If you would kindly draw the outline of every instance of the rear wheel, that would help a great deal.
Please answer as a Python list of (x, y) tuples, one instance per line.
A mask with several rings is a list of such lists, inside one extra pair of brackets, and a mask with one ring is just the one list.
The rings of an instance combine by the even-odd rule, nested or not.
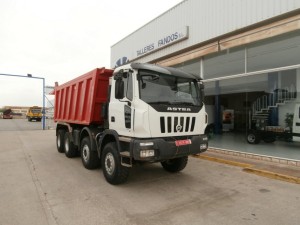
[(170, 172), (178, 172), (182, 170), (186, 167), (188, 160), (188, 156), (184, 156), (179, 158), (171, 159), (161, 162), (162, 167), (167, 171)]
[(103, 150), (102, 156), (101, 157), (101, 161), (103, 172), (105, 178), (109, 183), (114, 185), (119, 184), (126, 182), (127, 178), (128, 178), (130, 169), (127, 167), (121, 165), (121, 157), (119, 153), (118, 152), (116, 144), (116, 143), (107, 143)]
[(261, 141), (261, 137), (258, 132), (253, 131), (249, 131), (247, 135), (247, 142), (250, 144), (257, 144)]
[(64, 137), (66, 132), (64, 132), (66, 131), (61, 129), (57, 131), (56, 142), (56, 144), (58, 152), (63, 153), (64, 151)]
[(77, 151), (75, 147), (73, 142), (71, 140), (70, 135), (72, 135), (68, 132), (69, 133), (65, 133), (64, 138), (64, 149), (65, 154), (68, 158), (72, 158), (76, 156), (77, 155)]
[(95, 169), (100, 166), (100, 161), (98, 157), (97, 152), (92, 150), (91, 146), (91, 142), (89, 137), (84, 137), (81, 143), (81, 147), (80, 151), (82, 162), (85, 168), (90, 169)]

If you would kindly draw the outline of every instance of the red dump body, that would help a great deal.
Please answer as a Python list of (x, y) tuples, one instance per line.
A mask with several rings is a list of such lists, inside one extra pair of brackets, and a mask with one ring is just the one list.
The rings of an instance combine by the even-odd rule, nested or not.
[(113, 70), (102, 68), (98, 68), (89, 72), (66, 83), (56, 87), (54, 91), (55, 97), (55, 104), (54, 119), (57, 123), (57, 121), (70, 123), (75, 124), (87, 125), (94, 124), (101, 124), (104, 122), (101, 114), (102, 112), (102, 105), (107, 102), (109, 81), (109, 77), (111, 77), (113, 73)]

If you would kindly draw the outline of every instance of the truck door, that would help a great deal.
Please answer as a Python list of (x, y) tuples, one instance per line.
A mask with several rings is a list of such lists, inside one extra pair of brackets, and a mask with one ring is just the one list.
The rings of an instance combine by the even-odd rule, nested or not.
[[(111, 98), (111, 101), (109, 105), (109, 128), (117, 131), (119, 135), (128, 136), (133, 136), (133, 109), (132, 105), (133, 95), (133, 81), (131, 73), (128, 73), (122, 77), (122, 86), (124, 85), (123, 89), (124, 91), (124, 96), (122, 99), (118, 99), (115, 97)], [(115, 90), (112, 90), (114, 96), (116, 96), (116, 90), (116, 89), (121, 87), (116, 85), (117, 81), (115, 81), (115, 85), (112, 86)]]
[[(300, 135), (300, 104), (296, 104), (295, 107), (294, 113), (293, 124), (293, 133), (295, 133), (299, 135)], [(295, 136), (294, 135), (293, 140), (296, 141), (300, 142), (300, 137)]]

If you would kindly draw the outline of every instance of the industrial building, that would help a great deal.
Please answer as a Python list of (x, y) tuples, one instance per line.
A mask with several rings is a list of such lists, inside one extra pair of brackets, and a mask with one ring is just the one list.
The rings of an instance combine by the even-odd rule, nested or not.
[[(232, 0), (223, 1), (217, 0), (185, 0), (172, 8), (121, 40), (111, 47), (111, 66), (115, 67), (130, 62), (148, 62), (166, 66), (175, 67), (196, 74), (205, 81), (205, 98), (206, 108), (209, 118), (208, 132), (210, 136), (210, 147), (250, 152), (259, 154), (300, 160), (300, 137), (288, 138), (280, 133), (300, 133), (300, 0), (248, 0), (244, 1)], [(277, 132), (276, 141), (260, 137), (261, 141), (256, 137), (256, 145), (249, 144), (248, 130), (270, 131)]]

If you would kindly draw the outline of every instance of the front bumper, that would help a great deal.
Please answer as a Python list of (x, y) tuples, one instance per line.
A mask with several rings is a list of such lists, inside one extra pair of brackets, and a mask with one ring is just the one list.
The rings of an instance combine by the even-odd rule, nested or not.
[[(206, 135), (198, 135), (196, 136), (174, 137), (163, 138), (145, 139), (134, 139), (132, 145), (132, 152), (134, 160), (145, 161), (163, 161), (169, 159), (192, 155), (201, 153), (207, 150), (208, 146), (208, 139)], [(154, 150), (154, 156), (148, 157), (141, 157), (141, 150)], [(179, 140), (182, 140), (181, 145), (175, 142)]]

